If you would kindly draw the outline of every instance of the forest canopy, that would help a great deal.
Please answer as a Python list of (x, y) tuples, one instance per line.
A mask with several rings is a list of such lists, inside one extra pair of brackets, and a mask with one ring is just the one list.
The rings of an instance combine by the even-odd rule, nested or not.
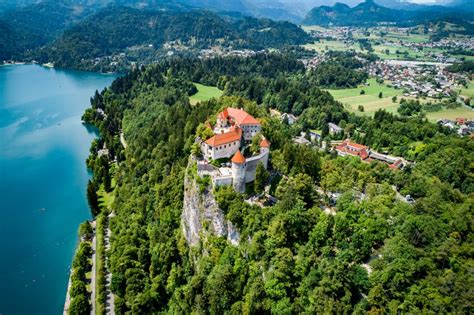
[[(116, 313), (200, 312), (209, 313), (393, 313), (468, 313), (472, 310), (473, 264), (473, 158), (474, 143), (468, 139), (459, 137), (421, 117), (401, 117), (380, 110), (373, 118), (356, 116), (348, 112), (326, 92), (312, 84), (313, 74), (305, 72), (301, 64), (289, 55), (270, 54), (246, 58), (185, 59), (164, 61), (132, 72), (118, 79), (108, 88), (92, 98), (92, 106), (82, 118), (99, 127), (103, 141), (118, 160), (114, 205), (116, 215), (111, 219), (112, 243), (110, 258)], [(184, 192), (184, 178), (197, 127), (229, 104), (238, 107), (244, 106), (263, 121), (263, 131), (272, 145), (271, 172), (278, 175), (268, 183), (278, 201), (273, 206), (250, 205), (231, 189), (221, 188), (214, 193), (228, 220), (235, 223), (242, 237), (237, 246), (222, 238), (208, 237), (196, 247), (188, 247), (180, 224)], [(291, 139), (302, 131), (327, 128), (329, 121), (343, 126), (345, 133), (358, 142), (408, 158), (416, 163), (402, 170), (392, 170), (382, 163), (363, 163), (357, 159), (294, 144)], [(192, 82), (217, 86), (224, 91), (224, 97), (189, 105)], [(299, 115), (298, 122), (291, 126), (267, 114), (270, 108)], [(326, 191), (340, 196), (333, 206), (324, 195)], [(122, 129), (127, 142), (127, 149), (123, 149), (118, 138)], [(417, 202), (406, 202), (404, 195), (411, 195)], [(105, 181), (104, 176), (94, 174), (94, 181)], [(97, 151), (93, 147), (90, 161), (97, 159)], [(108, 115), (105, 119), (96, 111), (100, 108)]]

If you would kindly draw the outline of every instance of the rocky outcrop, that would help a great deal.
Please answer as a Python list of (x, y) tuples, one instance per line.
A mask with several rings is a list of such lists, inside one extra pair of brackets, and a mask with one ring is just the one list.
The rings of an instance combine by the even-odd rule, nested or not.
[(224, 213), (219, 207), (217, 203), (210, 187), (201, 192), (199, 185), (189, 170), (193, 162), (190, 162), (185, 178), (185, 184), (183, 210), (181, 220), (183, 232), (188, 244), (191, 246), (197, 245), (200, 241), (208, 235), (215, 235), (221, 237), (226, 237), (232, 244), (237, 245), (240, 239), (239, 233), (229, 220), (226, 220)]

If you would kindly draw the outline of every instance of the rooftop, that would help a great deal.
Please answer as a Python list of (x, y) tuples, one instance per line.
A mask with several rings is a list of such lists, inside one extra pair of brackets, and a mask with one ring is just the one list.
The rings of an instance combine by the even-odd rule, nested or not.
[(265, 138), (263, 138), (260, 143), (260, 147), (266, 147), (266, 148), (270, 147), (270, 142)]
[(252, 116), (243, 110), (229, 107), (224, 110), (219, 116), (220, 117), (224, 116), (224, 118), (227, 118), (227, 115), (234, 119), (235, 123), (239, 125), (260, 124), (261, 123)]
[(244, 164), (246, 161), (245, 157), (242, 154), (240, 150), (238, 150), (232, 158), (232, 160), (231, 158), (232, 163), (240, 164)]
[(234, 128), (233, 128), (228, 132), (220, 134), (217, 134), (210, 138), (210, 139), (206, 140), (206, 142), (209, 146), (214, 147), (225, 144), (240, 140), (242, 136), (242, 129), (236, 127)]

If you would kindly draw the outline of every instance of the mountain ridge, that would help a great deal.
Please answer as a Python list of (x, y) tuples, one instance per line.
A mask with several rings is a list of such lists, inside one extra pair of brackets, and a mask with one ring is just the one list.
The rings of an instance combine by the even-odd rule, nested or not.
[(383, 6), (379, 4), (379, 0), (367, 0), (351, 8), (346, 5), (338, 3), (332, 6), (322, 6), (313, 8), (307, 15), (302, 23), (306, 25), (332, 25), (347, 26), (354, 25), (371, 26), (381, 22), (398, 23), (407, 25), (442, 19), (446, 19), (473, 20), (471, 15), (467, 12), (461, 10), (459, 6), (455, 7), (435, 6), (418, 6), (414, 7), (410, 10), (404, 9), (395, 9)]

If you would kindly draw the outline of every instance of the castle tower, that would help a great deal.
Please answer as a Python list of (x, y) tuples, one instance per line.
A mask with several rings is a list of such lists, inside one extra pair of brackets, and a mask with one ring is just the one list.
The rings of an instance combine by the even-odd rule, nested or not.
[(234, 190), (240, 193), (244, 193), (245, 191), (245, 187), (246, 165), (246, 160), (240, 151), (239, 149), (235, 154), (231, 160), (232, 164), (232, 170), (233, 184)]
[(269, 153), (270, 149), (270, 142), (265, 138), (263, 138), (260, 143), (260, 154), (262, 154), (261, 162), (262, 162), (265, 168), (266, 170), (268, 166)]

